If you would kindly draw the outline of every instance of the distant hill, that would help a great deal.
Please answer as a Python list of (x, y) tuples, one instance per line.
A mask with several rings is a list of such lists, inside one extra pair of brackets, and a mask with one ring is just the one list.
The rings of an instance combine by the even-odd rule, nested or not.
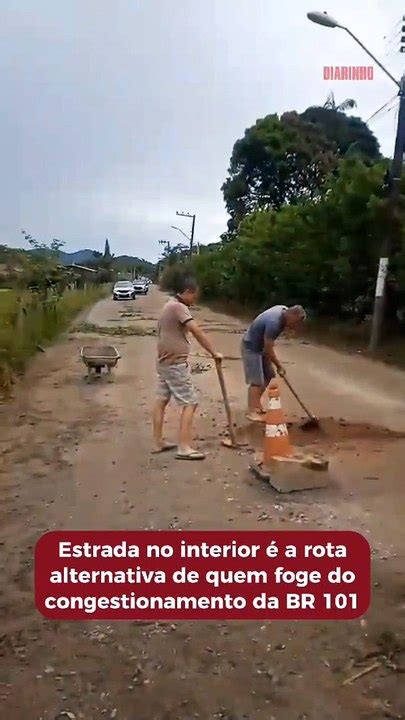
[[(114, 267), (122, 269), (131, 268), (135, 266), (142, 265), (143, 271), (146, 272), (153, 272), (155, 266), (147, 260), (132, 256), (126, 255), (122, 255), (113, 258)], [(80, 265), (84, 265), (95, 261), (94, 251), (89, 249), (85, 249), (72, 253), (60, 252), (60, 260), (65, 265), (75, 264)]]
[(136, 257), (125, 255), (121, 255), (123, 256), (114, 257), (113, 261), (115, 266), (115, 267), (119, 268), (132, 267), (136, 265), (143, 265), (145, 269), (150, 267), (151, 271), (155, 266), (147, 260)]
[(71, 253), (67, 253), (60, 250), (60, 257), (61, 261), (64, 265), (75, 264), (84, 264), (89, 261), (94, 260), (94, 251), (89, 249), (86, 249)]

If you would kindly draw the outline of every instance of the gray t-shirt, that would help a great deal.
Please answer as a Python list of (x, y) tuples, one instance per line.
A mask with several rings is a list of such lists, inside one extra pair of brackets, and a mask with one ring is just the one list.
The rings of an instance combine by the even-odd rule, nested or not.
[(264, 343), (265, 339), (269, 339), (273, 340), (277, 339), (282, 332), (284, 327), (283, 319), (284, 313), (287, 307), (282, 305), (276, 305), (266, 310), (256, 317), (247, 330), (244, 336), (244, 342), (253, 352), (262, 353), (264, 349)]

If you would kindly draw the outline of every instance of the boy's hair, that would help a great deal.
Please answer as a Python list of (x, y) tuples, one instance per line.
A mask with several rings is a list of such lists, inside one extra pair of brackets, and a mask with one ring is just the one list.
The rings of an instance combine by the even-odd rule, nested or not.
[(187, 291), (196, 292), (198, 288), (198, 284), (195, 278), (189, 275), (177, 278), (175, 284), (175, 290), (176, 294), (180, 295)]

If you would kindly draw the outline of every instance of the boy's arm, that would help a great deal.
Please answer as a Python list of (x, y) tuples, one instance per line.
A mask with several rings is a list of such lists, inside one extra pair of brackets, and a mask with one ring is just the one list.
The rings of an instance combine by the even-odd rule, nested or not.
[(186, 324), (186, 328), (195, 338), (201, 346), (204, 349), (216, 360), (222, 360), (223, 357), (221, 353), (216, 352), (212, 344), (211, 343), (210, 339), (194, 320), (189, 320)]

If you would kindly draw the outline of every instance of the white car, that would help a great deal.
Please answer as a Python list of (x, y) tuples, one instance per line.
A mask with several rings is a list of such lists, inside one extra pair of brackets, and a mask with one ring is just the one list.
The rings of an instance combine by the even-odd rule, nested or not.
[(114, 285), (113, 292), (113, 301), (124, 300), (135, 300), (135, 291), (133, 285), (130, 281), (119, 281)]
[(145, 295), (148, 293), (149, 287), (148, 283), (147, 283), (146, 279), (140, 278), (139, 279), (135, 279), (133, 282), (133, 287), (136, 294)]

